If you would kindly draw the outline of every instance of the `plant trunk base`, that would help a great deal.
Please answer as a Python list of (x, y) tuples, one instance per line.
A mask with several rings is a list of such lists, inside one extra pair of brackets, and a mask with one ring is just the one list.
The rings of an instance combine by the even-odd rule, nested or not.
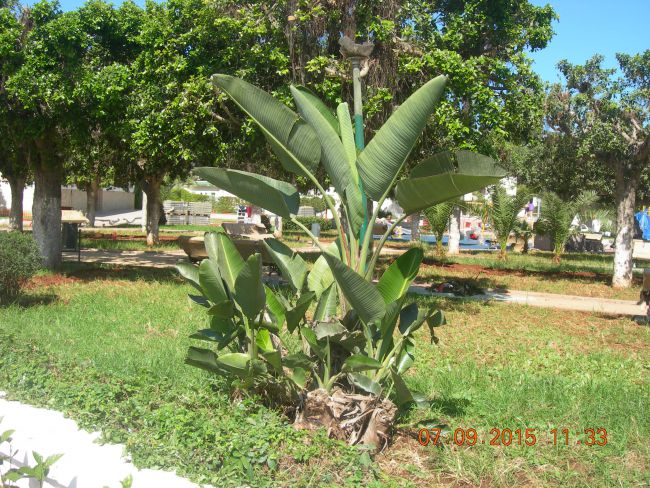
[(321, 427), (326, 428), (329, 437), (346, 441), (349, 445), (362, 444), (375, 446), (376, 452), (383, 450), (388, 443), (397, 408), (390, 400), (368, 395), (346, 393), (336, 387), (330, 396), (325, 389), (318, 389), (310, 392), (305, 395), (293, 426), (298, 429), (316, 430)]

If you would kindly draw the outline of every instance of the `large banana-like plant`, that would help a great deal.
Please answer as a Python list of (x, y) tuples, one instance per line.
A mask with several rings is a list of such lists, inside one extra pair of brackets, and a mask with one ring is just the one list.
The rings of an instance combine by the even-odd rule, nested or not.
[[(422, 250), (413, 248), (392, 262), (375, 285), (372, 278), (376, 262), (388, 237), (405, 216), (495, 183), (505, 174), (489, 157), (467, 151), (442, 152), (417, 163), (407, 177), (397, 180), (417, 140), (443, 93), (446, 80), (444, 75), (428, 81), (396, 110), (363, 151), (356, 150), (348, 105), (342, 102), (334, 113), (312, 93), (301, 87), (290, 87), (298, 113), (260, 89), (240, 79), (219, 73), (211, 78), (216, 88), (230, 97), (261, 129), (284, 169), (306, 178), (325, 196), (325, 190), (315, 171), (322, 164), (342, 202), (338, 210), (330, 198), (325, 200), (333, 214), (339, 238), (333, 244), (323, 244), (297, 219), (299, 196), (297, 189), (288, 183), (253, 173), (214, 167), (197, 168), (194, 173), (218, 187), (293, 222), (315, 241), (322, 253), (309, 272), (303, 258), (277, 239), (265, 240), (266, 247), (289, 286), (291, 298), (260, 283), (259, 258), (234, 259), (225, 234), (206, 235), (206, 246), (211, 259), (202, 262), (197, 272), (183, 264), (179, 271), (201, 290), (215, 325), (198, 336), (215, 341), (221, 350), (238, 336), (242, 350), (247, 343), (248, 351), (211, 355), (205, 350), (191, 349), (188, 362), (210, 369), (235, 371), (244, 382), (269, 374), (289, 377), (297, 387), (317, 388), (329, 392), (337, 385), (347, 385), (379, 397), (392, 396), (398, 405), (422, 401), (421, 396), (409, 390), (401, 375), (414, 363), (414, 333), (426, 323), (435, 342), (434, 328), (445, 323), (441, 311), (421, 308), (405, 299), (408, 289), (418, 272), (423, 256)], [(371, 252), (372, 226), (383, 203), (392, 191), (406, 214), (391, 225)], [(257, 348), (261, 343), (270, 344), (266, 335), (276, 333), (286, 325), (286, 331), (299, 334), (303, 351), (277, 356), (278, 349)], [(367, 226), (364, 201), (372, 198), (374, 211)], [(239, 369), (231, 368), (235, 359)], [(359, 431), (352, 437), (362, 439)], [(219, 275), (224, 286), (217, 285)]]

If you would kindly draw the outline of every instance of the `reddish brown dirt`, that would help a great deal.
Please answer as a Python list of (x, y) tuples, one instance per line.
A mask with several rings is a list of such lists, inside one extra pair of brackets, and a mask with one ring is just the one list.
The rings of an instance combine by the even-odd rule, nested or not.
[(74, 277), (67, 276), (58, 274), (49, 275), (33, 277), (32, 279), (27, 282), (26, 287), (28, 289), (33, 289), (39, 287), (55, 286), (72, 283), (80, 281), (80, 280)]
[[(421, 265), (424, 268), (436, 269), (437, 268), (451, 271), (472, 273), (477, 275), (481, 274), (489, 276), (518, 276), (522, 277), (531, 276), (548, 276), (557, 279), (572, 279), (583, 278), (608, 282), (612, 279), (610, 275), (593, 272), (582, 271), (578, 272), (560, 271), (530, 271), (511, 269), (497, 269), (486, 267), (476, 264), (443, 263), (437, 262), (426, 262)], [(640, 278), (635, 277), (635, 282), (640, 283)]]

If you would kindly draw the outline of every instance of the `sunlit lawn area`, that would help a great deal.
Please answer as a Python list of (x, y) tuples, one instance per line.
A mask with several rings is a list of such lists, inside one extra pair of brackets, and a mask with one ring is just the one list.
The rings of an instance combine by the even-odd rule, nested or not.
[[(460, 256), (449, 257), (441, 260), (436, 257), (433, 246), (424, 245), (426, 259), (420, 270), (418, 280), (425, 283), (439, 283), (453, 279), (469, 280), (484, 289), (516, 290), (632, 300), (638, 300), (640, 288), (640, 269), (635, 274), (635, 286), (622, 290), (613, 289), (610, 285), (613, 265), (613, 255), (607, 254), (567, 253), (559, 264), (553, 263), (551, 253), (535, 251), (528, 254), (510, 252), (506, 261), (499, 260), (496, 253), (483, 251), (475, 252), (463, 251)], [(82, 239), (82, 248), (115, 251), (173, 251), (181, 249), (176, 241), (178, 235), (192, 233), (199, 235), (204, 231), (214, 230), (215, 226), (164, 226), (160, 244), (149, 248), (142, 233), (135, 229), (101, 229), (90, 231)], [(311, 240), (303, 235), (299, 238), (295, 233), (286, 233), (284, 240), (290, 247), (303, 249), (312, 245)], [(409, 249), (407, 244), (389, 243), (388, 249)], [(329, 231), (322, 236), (325, 242), (332, 240)], [(385, 266), (388, 260), (384, 259), (379, 266)], [(647, 265), (641, 261), (640, 266)]]
[[(198, 482), (235, 486), (311, 486), (330, 485), (405, 486), (460, 485), (503, 486), (641, 486), (650, 482), (647, 467), (650, 463), (650, 383), (650, 328), (634, 324), (630, 319), (508, 305), (438, 301), (450, 324), (439, 329), (440, 345), (430, 345), (425, 331), (419, 337), (415, 367), (410, 370), (406, 381), (432, 399), (432, 408), (403, 413), (394, 443), (372, 462), (361, 451), (326, 439), (323, 433), (296, 432), (281, 412), (269, 410), (249, 399), (230, 398), (217, 379), (182, 363), (191, 333), (205, 325), (204, 310), (191, 304), (185, 295), (192, 290), (176, 278), (172, 271), (100, 267), (74, 265), (62, 275), (42, 275), (35, 278), (21, 304), (0, 309), (0, 387), (14, 398), (66, 412), (87, 427), (103, 429), (107, 440), (125, 443), (137, 466), (170, 468)], [(421, 447), (416, 440), (417, 429), (405, 426), (426, 419), (464, 429), (474, 428), (486, 443), (473, 446)], [(536, 429), (538, 440), (534, 446), (489, 446), (490, 429)], [(585, 447), (586, 436), (574, 434), (587, 428), (606, 428), (608, 445)], [(552, 442), (552, 429), (570, 429), (570, 446)]]

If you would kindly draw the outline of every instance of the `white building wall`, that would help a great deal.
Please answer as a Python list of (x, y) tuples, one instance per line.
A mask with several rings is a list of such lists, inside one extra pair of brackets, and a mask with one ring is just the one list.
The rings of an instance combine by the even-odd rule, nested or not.
[[(135, 193), (130, 192), (126, 192), (122, 190), (102, 190), (99, 198), (97, 211), (102, 213), (109, 212), (125, 212), (134, 210)], [(74, 187), (63, 187), (61, 191), (62, 201), (61, 203), (62, 207), (66, 207), (85, 212), (86, 208), (86, 192), (79, 190)], [(0, 213), (6, 213), (11, 207), (11, 191), (9, 183), (0, 177)], [(29, 185), (24, 189), (23, 200), (23, 208), (25, 213), (31, 213), (33, 203), (34, 189), (34, 185)]]

